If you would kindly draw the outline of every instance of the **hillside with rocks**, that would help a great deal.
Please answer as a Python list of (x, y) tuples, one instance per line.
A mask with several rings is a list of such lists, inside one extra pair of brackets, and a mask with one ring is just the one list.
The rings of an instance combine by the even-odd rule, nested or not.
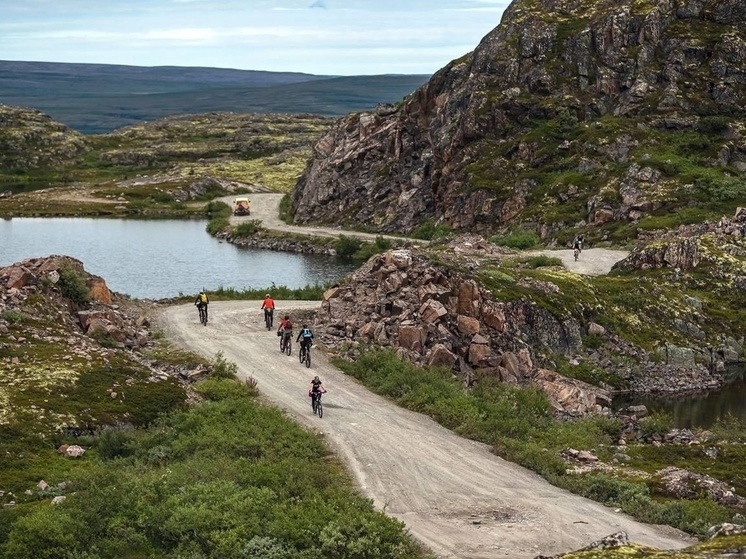
[(21, 173), (41, 169), (55, 168), (59, 169), (81, 161), (82, 156), (90, 150), (87, 140), (82, 134), (58, 122), (37, 110), (0, 104), (0, 172)]
[(316, 325), (325, 343), (354, 358), (369, 346), (392, 347), (404, 359), (425, 367), (441, 366), (461, 377), (468, 386), (484, 375), (517, 385), (534, 384), (548, 393), (557, 411), (575, 414), (595, 413), (609, 407), (609, 391), (676, 393), (719, 387), (725, 367), (742, 361), (746, 319), (743, 294), (746, 271), (746, 209), (731, 218), (723, 217), (717, 224), (685, 226), (669, 236), (661, 235), (655, 243), (643, 242), (607, 276), (583, 277), (564, 269), (559, 262), (542, 256), (523, 256), (477, 237), (460, 237), (448, 243), (424, 248), (396, 249), (374, 257), (325, 295)]
[[(43, 439), (95, 431), (111, 424), (136, 426), (150, 423), (162, 410), (181, 405), (188, 398), (181, 381), (190, 376), (199, 376), (202, 362), (187, 362), (181, 367), (175, 366), (156, 350), (157, 345), (150, 331), (150, 315), (158, 308), (154, 303), (133, 301), (109, 290), (104, 279), (86, 272), (81, 262), (65, 255), (26, 260), (0, 269), (0, 432), (31, 453), (48, 445)], [(13, 461), (4, 462), (0, 472), (14, 468)]]
[(596, 1), (516, 0), (505, 10), (501, 23), (471, 53), (448, 64), (402, 103), (343, 118), (315, 145), (313, 156), (293, 192), (292, 211), (296, 223), (332, 224), (388, 232), (412, 232), (425, 223), (438, 223), (456, 230), (483, 233), (524, 227), (538, 232), (545, 241), (568, 242), (577, 230), (584, 230), (589, 241), (624, 241), (636, 238), (638, 232), (704, 221), (732, 213), (743, 198), (746, 170), (746, 4), (742, 0)]

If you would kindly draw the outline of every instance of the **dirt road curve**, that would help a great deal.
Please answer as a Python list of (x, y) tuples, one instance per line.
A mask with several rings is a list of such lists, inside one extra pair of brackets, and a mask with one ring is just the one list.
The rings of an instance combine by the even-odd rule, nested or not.
[[(264, 227), (268, 229), (305, 235), (337, 238), (339, 234), (373, 241), (380, 234), (372, 234), (353, 231), (347, 231), (332, 227), (312, 226), (300, 226), (288, 225), (279, 218), (279, 207), (283, 194), (279, 193), (253, 193), (249, 195), (251, 202), (251, 216), (231, 216), (231, 223), (240, 223), (241, 221), (254, 219), (261, 220)], [(230, 205), (234, 196), (219, 198)], [(381, 235), (386, 238), (393, 239), (402, 239), (402, 237), (387, 235)], [(414, 242), (425, 245), (428, 241), (414, 240)]]
[(533, 255), (541, 254), (560, 258), (562, 260), (564, 267), (573, 272), (583, 275), (590, 275), (594, 276), (607, 274), (615, 263), (625, 258), (630, 253), (626, 251), (598, 248), (589, 248), (582, 251), (577, 261), (575, 261), (572, 249), (556, 250), (544, 250), (530, 251), (526, 254)]
[[(330, 365), (319, 350), (314, 350), (311, 370), (299, 365), (295, 346), (291, 357), (279, 353), (277, 336), (264, 328), (259, 302), (215, 302), (210, 305), (210, 323), (205, 328), (198, 323), (196, 309), (190, 305), (170, 307), (158, 320), (168, 337), (183, 346), (211, 358), (220, 350), (228, 360), (237, 363), (240, 376), (254, 376), (263, 395), (307, 425), (319, 430), (348, 464), (363, 492), (387, 513), (405, 522), (412, 533), (444, 558), (526, 558), (576, 549), (620, 529), (628, 532), (632, 540), (665, 549), (679, 548), (691, 542), (674, 530), (641, 524), (608, 508), (549, 485), (537, 475), (493, 455), (486, 446), (460, 438), (424, 416), (403, 410), (372, 393)], [(327, 388), (324, 419), (313, 416), (306, 393), (309, 380), (318, 373)], [(294, 308), (317, 308), (318, 302), (278, 302), (278, 314)]]

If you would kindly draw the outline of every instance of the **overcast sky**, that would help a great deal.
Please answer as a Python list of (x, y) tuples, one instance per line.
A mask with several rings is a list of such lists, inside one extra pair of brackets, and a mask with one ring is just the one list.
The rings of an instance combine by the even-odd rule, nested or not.
[(327, 75), (408, 74), (431, 74), (452, 60), (474, 49), (483, 36), (498, 25), (507, 0), (0, 0), (0, 60), (101, 63), (146, 66), (173, 65), (302, 72)]

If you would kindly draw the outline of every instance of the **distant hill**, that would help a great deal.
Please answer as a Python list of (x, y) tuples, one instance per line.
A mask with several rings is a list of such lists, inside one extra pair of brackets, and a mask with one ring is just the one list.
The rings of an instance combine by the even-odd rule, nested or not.
[(337, 77), (306, 74), (193, 67), (146, 67), (114, 65), (0, 61), (0, 103), (34, 108), (83, 133), (103, 133), (121, 127), (174, 115), (217, 111), (303, 113), (336, 116), (374, 108), (376, 104), (399, 101), (428, 80), (428, 75), (392, 75)]

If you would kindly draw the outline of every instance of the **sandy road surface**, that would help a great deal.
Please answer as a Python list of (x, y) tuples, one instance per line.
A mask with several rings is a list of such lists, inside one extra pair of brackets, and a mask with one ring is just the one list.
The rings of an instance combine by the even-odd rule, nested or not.
[[(191, 304), (166, 309), (158, 320), (168, 337), (184, 347), (212, 358), (218, 350), (238, 365), (239, 375), (256, 377), (259, 389), (267, 398), (303, 422), (319, 430), (346, 461), (363, 492), (389, 514), (405, 522), (410, 531), (443, 558), (526, 558), (571, 550), (621, 529), (627, 532), (634, 541), (667, 549), (679, 548), (691, 542), (675, 530), (641, 524), (613, 510), (554, 487), (535, 474), (493, 455), (486, 446), (461, 438), (423, 416), (402, 409), (373, 394), (329, 364), (320, 351), (314, 350), (311, 370), (299, 365), (296, 346), (289, 357), (279, 353), (277, 336), (264, 328), (259, 302), (215, 302), (210, 305), (210, 323), (205, 328), (198, 323), (196, 310)], [(324, 419), (314, 417), (305, 391), (314, 374), (320, 375), (329, 392), (324, 399)], [(277, 302), (279, 315), (292, 308), (318, 308), (318, 302)]]
[(614, 264), (628, 256), (629, 252), (621, 250), (617, 250), (598, 248), (589, 248), (582, 251), (577, 261), (575, 261), (572, 249), (528, 251), (527, 255), (534, 255), (541, 254), (560, 258), (565, 268), (576, 273), (584, 275), (603, 275), (608, 273)]

